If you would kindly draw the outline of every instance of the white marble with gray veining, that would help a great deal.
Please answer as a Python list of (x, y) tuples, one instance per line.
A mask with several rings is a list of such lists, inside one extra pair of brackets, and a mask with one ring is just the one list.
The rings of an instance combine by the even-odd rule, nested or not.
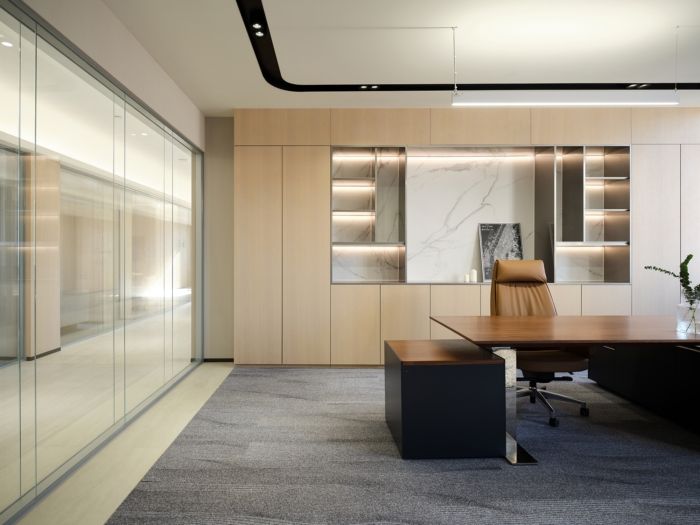
[(403, 241), (403, 234), (401, 224), (400, 162), (398, 157), (378, 158), (376, 177), (376, 227), (375, 236), (376, 242), (382, 242), (395, 243)]
[(332, 226), (332, 238), (334, 243), (342, 242), (345, 243), (371, 243), (373, 239), (373, 232), (374, 218), (370, 216), (364, 217), (356, 217), (334, 216)]
[(402, 248), (386, 247), (378, 247), (333, 247), (332, 275), (333, 282), (383, 281), (399, 281), (402, 274), (401, 264)]
[(557, 282), (600, 282), (604, 281), (604, 249), (596, 247), (568, 248), (557, 248), (556, 254)]
[(408, 153), (406, 183), (407, 281), (412, 282), (463, 282), (465, 273), (475, 267), (482, 281), (478, 227), (478, 223), (520, 223), (524, 258), (534, 257), (534, 159), (527, 156), (532, 151), (524, 149), (522, 157), (506, 158), (496, 149), (490, 157), (439, 157), (411, 156), (411, 149)]

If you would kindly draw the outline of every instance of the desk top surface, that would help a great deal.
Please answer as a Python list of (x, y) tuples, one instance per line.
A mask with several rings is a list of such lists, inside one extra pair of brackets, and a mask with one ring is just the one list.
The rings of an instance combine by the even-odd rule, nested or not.
[(676, 332), (676, 319), (671, 316), (565, 316), (543, 317), (473, 316), (433, 316), (432, 319), (464, 338), (480, 346), (514, 345), (523, 346), (593, 345), (606, 344), (700, 344), (700, 334)]
[(503, 365), (503, 360), (489, 351), (478, 347), (463, 340), (390, 340), (385, 342), (385, 346), (393, 351), (400, 362), (405, 365)]

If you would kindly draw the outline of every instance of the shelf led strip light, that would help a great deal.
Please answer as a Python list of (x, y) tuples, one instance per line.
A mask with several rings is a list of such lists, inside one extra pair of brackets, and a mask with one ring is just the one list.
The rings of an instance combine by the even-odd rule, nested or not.
[(590, 107), (601, 106), (674, 106), (679, 105), (679, 99), (678, 92), (670, 89), (664, 90), (637, 90), (627, 89), (625, 90), (531, 90), (457, 91), (453, 93), (452, 106), (473, 107), (520, 106), (526, 107), (543, 106), (586, 106)]

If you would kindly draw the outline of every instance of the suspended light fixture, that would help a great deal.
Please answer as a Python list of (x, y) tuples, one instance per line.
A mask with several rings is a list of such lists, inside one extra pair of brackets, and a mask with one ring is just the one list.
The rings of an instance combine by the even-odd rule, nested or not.
[[(648, 84), (630, 84), (627, 89), (611, 90), (606, 89), (588, 90), (583, 89), (569, 90), (475, 90), (459, 91), (457, 82), (456, 53), (456, 27), (452, 27), (453, 47), (453, 78), (454, 88), (452, 96), (452, 106), (461, 107), (552, 107), (562, 106), (567, 107), (642, 106), (676, 106), (680, 103), (677, 89), (644, 89)], [(678, 43), (678, 26), (676, 29), (675, 74), (677, 85)]]
[(586, 106), (590, 107), (599, 106), (674, 106), (679, 104), (679, 99), (677, 91), (669, 89), (665, 90), (629, 90), (521, 90), (475, 91), (465, 91), (453, 93), (452, 106), (473, 107), (516, 106)]

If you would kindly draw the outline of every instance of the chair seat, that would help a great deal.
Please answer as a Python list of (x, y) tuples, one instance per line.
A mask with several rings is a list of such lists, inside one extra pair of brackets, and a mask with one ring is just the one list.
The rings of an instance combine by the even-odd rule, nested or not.
[(517, 351), (517, 368), (523, 371), (523, 373), (530, 372), (534, 373), (551, 372), (573, 372), (586, 370), (588, 367), (588, 360), (580, 355), (560, 350), (530, 350), (530, 351)]

